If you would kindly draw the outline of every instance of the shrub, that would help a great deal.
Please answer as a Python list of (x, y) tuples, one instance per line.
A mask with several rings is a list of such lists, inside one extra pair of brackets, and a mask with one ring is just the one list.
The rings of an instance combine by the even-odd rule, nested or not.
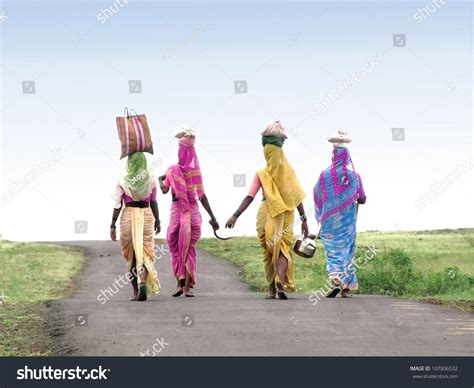
[(462, 273), (458, 267), (449, 267), (444, 269), (444, 271), (432, 273), (426, 277), (425, 286), (423, 290), (421, 290), (423, 295), (428, 295), (426, 296), (445, 294), (454, 291), (468, 289), (471, 285), (472, 277)]
[(420, 274), (414, 271), (411, 258), (401, 249), (391, 249), (378, 254), (365, 266), (361, 268), (358, 273), (359, 282), (365, 293), (373, 293), (391, 295), (395, 296), (404, 294), (412, 290), (416, 279), (420, 277)]
[[(365, 293), (369, 293), (398, 296), (405, 295), (433, 296), (447, 294), (451, 292), (458, 291), (467, 290), (474, 285), (474, 277), (464, 273), (457, 267), (450, 267), (446, 268), (442, 271), (426, 274), (414, 270), (411, 258), (401, 249), (391, 249), (378, 254), (368, 263), (364, 266), (360, 268), (357, 274), (359, 281), (361, 290)], [(357, 254), (360, 255), (361, 251), (358, 250)]]

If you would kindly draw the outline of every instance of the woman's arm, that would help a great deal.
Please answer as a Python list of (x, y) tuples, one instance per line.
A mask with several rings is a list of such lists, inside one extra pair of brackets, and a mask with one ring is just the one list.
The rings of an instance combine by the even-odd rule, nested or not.
[(366, 195), (363, 186), (361, 178), (359, 174), (357, 174), (358, 181), (359, 185), (358, 184), (358, 189), (357, 193), (358, 193), (357, 203), (360, 204), (365, 204), (366, 202)]
[(218, 230), (219, 229), (219, 225), (213, 213), (207, 197), (204, 193), (200, 199), (200, 202), (211, 218), (210, 223), (214, 230)]
[(303, 203), (301, 202), (297, 207), (298, 212), (300, 217), (301, 223), (302, 221), (301, 227), (301, 231), (305, 238), (308, 235), (309, 231), (308, 225), (307, 222), (307, 216), (306, 216)]
[(257, 172), (254, 177), (247, 196), (244, 198), (236, 212), (230, 217), (226, 224), (226, 228), (233, 228), (238, 218), (249, 206), (252, 202), (262, 186)]
[(116, 222), (120, 214), (122, 207), (122, 203), (119, 208), (114, 208), (112, 217), (112, 221), (110, 227), (110, 236), (112, 240), (112, 241), (116, 241)]
[(151, 209), (153, 213), (155, 220), (154, 226), (155, 234), (159, 234), (161, 230), (159, 214), (159, 211), (157, 201), (151, 201), (150, 204)]
[(254, 197), (250, 195), (247, 195), (243, 200), (241, 203), (239, 207), (234, 214), (230, 217), (225, 226), (227, 228), (233, 228), (238, 218), (249, 206), (253, 201)]
[(170, 186), (166, 186), (164, 183), (165, 178), (166, 180), (166, 175), (161, 175), (163, 176), (159, 176), (158, 180), (160, 187), (161, 190), (163, 194), (167, 194), (170, 188)]

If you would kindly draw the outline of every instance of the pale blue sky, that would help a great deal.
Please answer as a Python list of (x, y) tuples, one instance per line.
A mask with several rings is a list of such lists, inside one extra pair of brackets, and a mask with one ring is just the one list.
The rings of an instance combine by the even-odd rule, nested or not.
[[(113, 1), (66, 2), (3, 2), (0, 8), (8, 18), (0, 25), (2, 44), (2, 227), (3, 238), (21, 240), (105, 239), (108, 235), (115, 182), (124, 172), (124, 162), (119, 160), (120, 147), (114, 121), (126, 105), (148, 116), (156, 152), (149, 161), (162, 160), (155, 170), (157, 176), (176, 160), (177, 147), (172, 131), (181, 124), (192, 125), (198, 133), (197, 147), (203, 170), (206, 190), (222, 227), (249, 188), (233, 187), (233, 174), (247, 173), (247, 184), (264, 162), (258, 134), (270, 120), (280, 119), (291, 135), (284, 148), (308, 194), (304, 205), (313, 207), (312, 190), (320, 171), (330, 163), (330, 148), (325, 139), (335, 128), (346, 128), (354, 139), (351, 150), (356, 170), (362, 175), (369, 202), (360, 211), (359, 230), (425, 229), (472, 226), (473, 171), (471, 166), (449, 183), (441, 183), (443, 191), (421, 210), (414, 203), (437, 182), (442, 182), (462, 163), (472, 159), (472, 5), (467, 2), (447, 2), (419, 24), (414, 14), (432, 2), (222, 2), (138, 2), (132, 0), (102, 24), (98, 16), (106, 8), (117, 9)], [(369, 69), (363, 78), (316, 116), (313, 108), (352, 73), (364, 68)], [(256, 202), (239, 220), (233, 233), (253, 235), (257, 206)], [(163, 225), (167, 228), (170, 197), (158, 196)], [(129, 94), (128, 80), (141, 80), (143, 94)], [(234, 94), (234, 80), (247, 80), (248, 94)], [(75, 220), (88, 220), (88, 234), (74, 234)], [(392, 127), (405, 128), (406, 141), (392, 141)], [(406, 47), (393, 47), (393, 34), (406, 34)], [(23, 94), (22, 81), (35, 81), (36, 94)], [(29, 184), (14, 184), (27, 174), (34, 177)], [(63, 149), (60, 159), (55, 158), (54, 149)], [(204, 235), (211, 234), (205, 218)], [(310, 220), (310, 228), (317, 229), (315, 220)]]

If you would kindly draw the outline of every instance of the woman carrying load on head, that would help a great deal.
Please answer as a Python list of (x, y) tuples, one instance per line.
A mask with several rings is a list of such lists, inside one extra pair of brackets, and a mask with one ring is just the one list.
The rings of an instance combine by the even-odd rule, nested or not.
[(258, 237), (265, 254), (264, 261), (266, 276), (269, 286), (266, 299), (274, 299), (277, 294), (280, 300), (287, 300), (285, 291), (295, 291), (294, 266), (291, 251), (293, 239), (294, 210), (298, 209), (302, 224), (302, 233), (306, 236), (308, 232), (307, 219), (302, 202), (305, 196), (304, 192), (293, 169), (287, 159), (282, 148), (287, 137), (284, 129), (278, 120), (270, 123), (262, 133), (263, 152), (266, 160), (266, 167), (257, 171), (249, 192), (242, 202), (238, 209), (226, 223), (226, 227), (232, 228), (241, 214), (246, 210), (261, 188), (263, 196), (261, 204), (258, 212), (256, 225)]
[(160, 230), (160, 224), (158, 206), (156, 200), (156, 184), (151, 172), (149, 170), (144, 152), (136, 152), (129, 155), (127, 161), (127, 175), (118, 182), (116, 190), (115, 203), (110, 230), (111, 239), (116, 242), (116, 223), (124, 204), (125, 206), (120, 218), (120, 240), (121, 252), (127, 263), (127, 276), (131, 281), (133, 289), (132, 301), (145, 301), (149, 295), (158, 293), (160, 289), (160, 284), (154, 265), (155, 260), (154, 243), (154, 233), (158, 234)]
[(360, 176), (356, 173), (347, 146), (351, 141), (345, 130), (339, 130), (327, 140), (333, 144), (332, 161), (330, 166), (321, 172), (314, 189), (314, 197), (317, 221), (320, 225), (320, 237), (325, 248), (327, 259), (327, 270), (332, 288), (326, 296), (333, 298), (342, 290), (341, 297), (352, 297), (352, 291), (359, 288), (354, 266), (356, 234), (357, 206), (366, 202), (366, 197)]
[(199, 200), (211, 218), (210, 223), (214, 230), (219, 230), (219, 225), (213, 213), (203, 187), (202, 176), (199, 161), (195, 149), (195, 131), (189, 128), (183, 128), (174, 136), (179, 139), (178, 163), (168, 168), (165, 175), (158, 177), (161, 190), (165, 195), (171, 188), (172, 196), (172, 201), (170, 219), (167, 235), (168, 246), (171, 254), (171, 262), (174, 275), (177, 281), (177, 290), (171, 295), (177, 297), (184, 293), (186, 297), (193, 297), (194, 295), (191, 290), (196, 284), (197, 256), (196, 251), (196, 245), (201, 235), (201, 228), (202, 220), (198, 204)]

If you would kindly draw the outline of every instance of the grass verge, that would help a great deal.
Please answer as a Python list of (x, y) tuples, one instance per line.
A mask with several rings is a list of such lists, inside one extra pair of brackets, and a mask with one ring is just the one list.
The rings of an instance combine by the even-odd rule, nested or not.
[[(361, 293), (390, 295), (429, 301), (435, 303), (458, 308), (467, 311), (474, 311), (474, 229), (449, 230), (409, 232), (366, 232), (358, 234), (356, 259), (364, 256), (370, 247), (377, 252), (375, 256), (360, 267), (357, 271)], [(253, 237), (237, 237), (227, 241), (222, 241), (215, 239), (200, 239), (199, 247), (231, 262), (241, 269), (243, 280), (256, 290), (261, 291), (265, 290), (267, 285), (263, 269), (263, 258), (261, 248), (257, 239)], [(310, 293), (323, 287), (327, 279), (324, 250), (321, 241), (317, 241), (318, 249), (314, 258), (307, 260), (294, 255), (297, 287), (299, 292)]]
[(80, 270), (84, 261), (84, 257), (79, 249), (52, 244), (8, 242), (2, 241), (0, 281), (0, 296), (3, 295), (0, 306), (0, 356), (9, 356), (48, 355), (52, 353), (53, 341), (48, 329), (48, 309), (45, 302), (62, 298), (72, 286), (72, 276)]

